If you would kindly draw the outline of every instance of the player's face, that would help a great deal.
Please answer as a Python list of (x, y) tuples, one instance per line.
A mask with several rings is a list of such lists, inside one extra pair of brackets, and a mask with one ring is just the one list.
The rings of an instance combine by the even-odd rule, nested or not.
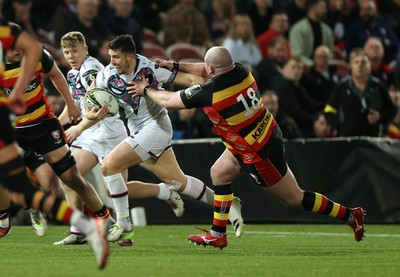
[(77, 45), (69, 47), (62, 48), (64, 57), (73, 69), (79, 70), (81, 66), (85, 60), (88, 54), (86, 46), (79, 44), (77, 44)]
[(10, 49), (6, 51), (6, 62), (9, 63), (16, 63), (21, 61), (23, 55), (23, 51), (19, 49)]
[(119, 50), (113, 50), (109, 49), (109, 53), (111, 61), (110, 63), (114, 66), (118, 74), (130, 74), (129, 70), (131, 63), (129, 62), (128, 55), (126, 54), (121, 53), (121, 51)]

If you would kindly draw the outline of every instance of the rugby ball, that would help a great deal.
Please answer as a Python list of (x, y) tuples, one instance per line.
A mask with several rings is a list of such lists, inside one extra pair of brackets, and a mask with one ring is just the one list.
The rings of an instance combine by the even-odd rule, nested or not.
[(119, 111), (119, 105), (117, 99), (106, 89), (97, 87), (90, 90), (86, 93), (86, 100), (89, 108), (92, 109), (96, 107), (100, 108), (104, 105), (108, 106), (109, 110), (108, 114), (112, 116), (117, 114)]

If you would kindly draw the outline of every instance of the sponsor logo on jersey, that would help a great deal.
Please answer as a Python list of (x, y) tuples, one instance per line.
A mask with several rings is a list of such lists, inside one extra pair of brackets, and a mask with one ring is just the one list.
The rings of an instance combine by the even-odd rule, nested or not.
[(189, 99), (198, 93), (202, 91), (202, 87), (201, 86), (197, 84), (198, 85), (194, 85), (188, 88), (184, 91), (184, 93), (187, 99)]

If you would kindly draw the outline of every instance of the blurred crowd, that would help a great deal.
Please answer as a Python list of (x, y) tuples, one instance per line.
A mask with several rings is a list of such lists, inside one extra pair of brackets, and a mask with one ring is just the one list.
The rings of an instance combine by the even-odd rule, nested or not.
[[(64, 73), (70, 69), (60, 50), (60, 38), (69, 31), (81, 31), (86, 38), (90, 55), (96, 57), (105, 65), (109, 63), (108, 43), (114, 35), (131, 34), (137, 46), (137, 51), (151, 59), (158, 58), (172, 59), (178, 61), (201, 61), (206, 50), (212, 46), (221, 45), (227, 48), (236, 62), (240, 62), (249, 67), (257, 81), (264, 104), (273, 114), (287, 139), (300, 138), (321, 138), (343, 136), (364, 136), (400, 138), (400, 0), (210, 0), (10, 0), (3, 0), (3, 15), (39, 39), (52, 55)], [(215, 137), (212, 126), (201, 110), (169, 111), (174, 129), (174, 139)], [(63, 100), (50, 81), (46, 79), (45, 84), (50, 103), (57, 114), (63, 109)]]

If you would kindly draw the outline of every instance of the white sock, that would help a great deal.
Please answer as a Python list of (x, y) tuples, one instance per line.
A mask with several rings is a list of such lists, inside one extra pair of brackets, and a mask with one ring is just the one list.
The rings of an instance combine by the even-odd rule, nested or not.
[(9, 215), (7, 211), (6, 213), (2, 214), (0, 214), (0, 218), (4, 218), (0, 220), (0, 227), (4, 228), (8, 228), (10, 226), (9, 221)]
[(163, 200), (168, 200), (170, 198), (171, 192), (168, 188), (165, 183), (162, 183), (158, 184), (158, 185), (160, 189), (160, 191), (157, 197), (158, 199)]
[(182, 195), (183, 194), (212, 206), (214, 203), (214, 191), (212, 190), (208, 187), (200, 180), (191, 176), (187, 176), (187, 183), (185, 189), (182, 191)]
[(105, 180), (109, 189), (111, 196), (115, 209), (117, 217), (117, 222), (123, 226), (126, 230), (131, 230), (131, 222), (129, 214), (129, 208), (128, 189), (126, 184), (122, 176), (123, 175), (120, 173), (105, 177)]
[(70, 233), (75, 234), (80, 234), (81, 233), (79, 228), (77, 226), (73, 225), (71, 225), (70, 229)]
[(78, 229), (78, 233), (84, 234), (87, 235), (95, 231), (95, 227), (92, 223), (91, 225), (90, 223), (92, 219), (84, 215), (81, 211), (77, 210), (74, 210), (71, 216), (70, 221), (71, 226), (76, 226)]

